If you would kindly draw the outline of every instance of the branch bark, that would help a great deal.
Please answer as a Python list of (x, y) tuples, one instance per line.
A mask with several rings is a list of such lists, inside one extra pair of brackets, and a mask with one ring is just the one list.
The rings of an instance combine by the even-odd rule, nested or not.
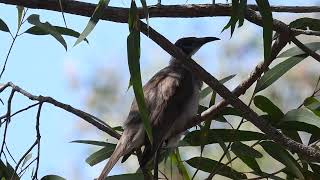
[(6, 89), (6, 88), (11, 87), (14, 92), (17, 92), (27, 97), (31, 100), (40, 102), (41, 103), (48, 103), (65, 110), (81, 118), (87, 122), (93, 125), (99, 129), (107, 133), (111, 136), (115, 138), (119, 139), (121, 135), (114, 130), (113, 129), (98, 118), (90, 114), (75, 108), (67, 104), (58, 101), (51, 97), (45, 96), (36, 96), (28, 92), (16, 85), (11, 82), (8, 82), (0, 88), (0, 93)]

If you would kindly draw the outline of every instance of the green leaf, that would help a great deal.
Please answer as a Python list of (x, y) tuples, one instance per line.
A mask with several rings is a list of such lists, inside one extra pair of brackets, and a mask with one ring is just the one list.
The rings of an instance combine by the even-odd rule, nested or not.
[(6, 32), (10, 32), (9, 28), (8, 27), (4, 21), (0, 18), (0, 30)]
[(288, 25), (292, 28), (302, 29), (305, 30), (309, 29), (310, 30), (316, 31), (320, 31), (320, 20), (318, 19), (317, 19), (307, 17), (301, 18), (300, 18), (293, 21)]
[(281, 121), (277, 126), (279, 128), (288, 130), (303, 131), (310, 133), (315, 136), (320, 137), (320, 117), (316, 116), (312, 111), (306, 108), (301, 108), (299, 109), (295, 109), (288, 112), (285, 115)]
[(135, 173), (133, 174), (125, 174), (110, 176), (106, 177), (105, 180), (130, 180), (128, 179), (137, 180), (144, 180), (144, 177), (142, 173)]
[(177, 165), (179, 172), (182, 176), (184, 180), (190, 180), (190, 177), (184, 164), (183, 165), (183, 161), (181, 159), (180, 153), (178, 148), (177, 148), (175, 153), (173, 155), (175, 156), (172, 156), (176, 159)]
[(244, 22), (245, 16), (247, 5), (247, 0), (240, 0), (239, 9), (239, 16), (238, 14), (239, 22), (239, 26), (237, 27), (241, 27), (242, 26)]
[(203, 143), (208, 144), (212, 144), (217, 143), (219, 142), (217, 138), (217, 137), (221, 138), (223, 142), (247, 141), (266, 139), (265, 135), (261, 133), (250, 131), (239, 130), (229, 129), (210, 129), (208, 132), (208, 137), (206, 142), (202, 142), (202, 133), (200, 130), (196, 130), (191, 132), (187, 134), (186, 135), (183, 140), (185, 142), (184, 146), (201, 146)]
[(263, 30), (263, 34), (264, 52), (264, 61), (270, 61), (271, 57), (271, 51), (272, 39), (273, 25), (273, 21), (272, 12), (268, 0), (256, 0), (259, 10), (260, 13), (262, 17)]
[[(80, 33), (74, 30), (64, 27), (57, 26), (53, 26), (57, 32), (58, 32), (62, 35), (72, 36), (73, 37), (78, 38), (80, 35)], [(23, 33), (26, 33), (36, 35), (48, 35), (49, 33), (41, 28), (37, 26), (34, 26), (30, 28)], [(88, 43), (89, 43), (87, 39), (83, 39)]]
[(239, 1), (237, 0), (232, 0), (231, 17), (228, 23), (223, 29), (222, 31), (223, 31), (229, 28), (230, 26), (231, 28), (231, 37), (232, 37), (236, 24), (238, 20), (238, 16), (239, 12), (238, 14), (239, 8)]
[[(206, 97), (212, 92), (213, 92), (213, 89), (209, 86), (205, 88), (200, 92), (200, 99), (202, 99)], [(225, 77), (222, 79), (218, 81), (223, 84), (227, 82), (232, 79), (232, 78), (236, 76), (236, 74), (231, 74), (233, 75), (230, 75), (226, 77)]]
[(231, 149), (234, 153), (237, 156), (249, 167), (255, 171), (259, 173), (261, 173), (262, 172), (255, 158), (261, 158), (262, 156), (262, 154), (258, 151), (251, 147), (244, 144), (240, 142), (234, 142), (231, 147)]
[(74, 140), (76, 141), (71, 141), (71, 143), (76, 143), (87, 144), (99, 146), (115, 146), (115, 144), (113, 144), (102, 141), (86, 140)]
[(104, 11), (105, 7), (109, 5), (110, 0), (99, 0), (99, 2), (94, 11), (87, 25), (83, 31), (78, 38), (74, 45), (75, 46), (85, 39), (91, 32), (94, 28), (98, 22), (100, 18)]
[(275, 159), (280, 162), (288, 168), (288, 170), (298, 178), (300, 179), (304, 179), (302, 172), (300, 170), (301, 168), (295, 159), (281, 146), (271, 141), (262, 141), (264, 142), (260, 142), (260, 144), (267, 153)]
[(28, 20), (29, 23), (36, 26), (40, 28), (44, 31), (45, 31), (49, 34), (53, 36), (56, 40), (62, 44), (67, 51), (67, 45), (64, 39), (60, 33), (49, 23), (48, 22), (42, 23), (40, 21), (39, 15), (33, 14), (29, 16), (27, 20)]
[(237, 141), (232, 144), (231, 149), (236, 155), (247, 156), (255, 158), (261, 158), (263, 155), (258, 151), (251, 147), (247, 145)]
[(153, 141), (152, 136), (152, 130), (149, 119), (149, 115), (147, 107), (145, 102), (142, 85), (140, 67), (140, 32), (138, 28), (139, 28), (137, 24), (138, 23), (137, 14), (137, 9), (136, 5), (134, 1), (132, 1), (130, 10), (129, 15), (129, 27), (130, 33), (127, 39), (127, 47), (128, 63), (130, 74), (130, 81), (133, 87), (134, 92), (135, 96), (139, 109), (140, 116), (142, 120), (145, 129), (148, 137), (148, 138), (152, 144)]
[(22, 168), (24, 166), (27, 161), (31, 159), (32, 155), (32, 153), (28, 154), (24, 159), (23, 163), (22, 164)]
[(256, 93), (262, 90), (263, 90), (269, 86), (277, 80), (288, 71), (307, 57), (307, 55), (301, 55), (299, 56), (294, 56), (289, 58), (278, 64), (269, 70), (258, 80), (255, 91)]
[(20, 27), (22, 22), (22, 17), (24, 9), (24, 7), (22, 6), (16, 6), (18, 11), (18, 27)]
[(189, 165), (205, 172), (211, 173), (212, 170), (217, 166), (221, 167), (218, 169), (217, 174), (234, 179), (245, 179), (247, 178), (246, 175), (231, 168), (217, 161), (210, 159), (202, 157), (195, 157), (186, 161)]
[[(306, 55), (306, 53), (298, 47), (297, 46), (293, 46), (295, 47), (292, 47), (278, 55), (277, 58), (289, 57), (301, 55)], [(306, 46), (311, 50), (314, 51), (316, 51), (320, 49), (320, 42), (313, 42), (304, 44)]]
[(41, 180), (66, 180), (66, 179), (60, 176), (56, 175), (47, 175), (43, 177), (42, 176)]
[(308, 108), (310, 110), (315, 114), (320, 117), (320, 101), (314, 97), (310, 97), (306, 98), (304, 102), (304, 106)]
[(281, 120), (279, 119), (283, 118), (284, 114), (275, 104), (266, 97), (265, 97), (261, 95), (258, 95), (254, 97), (254, 102), (255, 106), (259, 108), (261, 110), (266, 113), (274, 120)]
[(116, 146), (117, 145), (109, 145), (111, 146), (107, 146), (97, 151), (89, 156), (86, 160), (87, 163), (91, 166), (93, 166), (102, 161), (109, 158), (112, 154)]
[(146, 1), (147, 0), (140, 0), (143, 8), (147, 23), (147, 24), (149, 28), (149, 16), (148, 7)]

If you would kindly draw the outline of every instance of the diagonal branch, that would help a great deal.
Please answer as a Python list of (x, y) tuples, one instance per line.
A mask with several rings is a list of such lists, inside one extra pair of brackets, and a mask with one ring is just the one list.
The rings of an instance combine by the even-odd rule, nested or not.
[(16, 85), (11, 82), (8, 82), (0, 88), (0, 93), (5, 89), (9, 87), (10, 87), (16, 92), (18, 92), (23, 95), (27, 97), (31, 100), (40, 102), (41, 103), (48, 103), (65, 110), (79, 117), (98, 128), (99, 129), (107, 133), (111, 136), (118, 139), (120, 138), (120, 134), (118, 133), (100, 119), (88, 113), (75, 108), (67, 104), (63, 103), (60, 102), (51, 97), (45, 96), (36, 96), (28, 92)]

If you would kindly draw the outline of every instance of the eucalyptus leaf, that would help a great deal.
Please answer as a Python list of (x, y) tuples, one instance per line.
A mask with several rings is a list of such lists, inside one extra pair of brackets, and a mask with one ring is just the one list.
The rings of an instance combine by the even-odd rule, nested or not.
[(254, 102), (255, 106), (259, 108), (261, 110), (266, 113), (274, 120), (281, 120), (279, 119), (283, 118), (284, 114), (280, 109), (279, 107), (278, 107), (271, 101), (266, 97), (261, 95), (258, 95), (254, 97)]
[[(298, 47), (296, 46), (294, 46), (283, 52), (277, 56), (278, 58), (289, 57), (301, 55), (305, 55), (306, 53)], [(305, 43), (304, 45), (308, 47), (310, 50), (315, 51), (319, 50), (320, 48), (320, 42), (312, 42), (310, 43)]]
[(283, 147), (278, 144), (271, 141), (263, 141), (259, 143), (267, 153), (275, 159), (280, 162), (288, 168), (288, 170), (298, 178), (300, 179), (304, 179), (304, 177), (301, 171), (301, 168), (295, 159), (290, 155), (288, 151), (286, 151)]
[(289, 24), (290, 27), (300, 29), (307, 30), (307, 29), (315, 31), (320, 31), (320, 19), (311, 18), (307, 17), (302, 17), (304, 18), (300, 18), (293, 21)]
[(20, 27), (22, 22), (22, 17), (24, 9), (24, 7), (22, 6), (17, 6), (18, 16), (18, 27)]
[(21, 166), (23, 167), (27, 161), (31, 159), (32, 155), (32, 153), (28, 153), (30, 154), (26, 155)]
[(140, 116), (147, 134), (148, 138), (152, 144), (153, 140), (152, 135), (152, 130), (151, 125), (149, 119), (149, 115), (147, 107), (145, 101), (143, 91), (141, 78), (140, 63), (140, 31), (136, 28), (139, 28), (137, 24), (138, 23), (137, 14), (137, 9), (136, 5), (134, 1), (132, 1), (131, 6), (129, 13), (129, 27), (130, 33), (127, 39), (127, 47), (128, 63), (130, 75), (130, 83), (132, 84), (134, 93), (137, 104), (138, 104)]
[(210, 144), (219, 143), (219, 140), (216, 138), (218, 137), (224, 142), (246, 141), (258, 140), (262, 139), (262, 140), (267, 138), (264, 134), (257, 132), (240, 130), (228, 129), (210, 129), (208, 132), (208, 136), (207, 141), (203, 142), (202, 139), (202, 132), (199, 130), (197, 130), (187, 133), (183, 140), (184, 144), (179, 144), (184, 146), (188, 145), (189, 146), (200, 146), (203, 144), (208, 145), (206, 144)]
[(295, 109), (288, 112), (287, 112), (283, 118), (277, 126), (279, 128), (289, 130), (304, 131), (310, 133), (315, 136), (320, 137), (320, 118), (316, 115), (310, 110), (306, 108), (302, 108), (298, 109)]
[(29, 16), (27, 20), (28, 20), (29, 23), (36, 26), (40, 28), (44, 31), (45, 31), (49, 34), (53, 36), (56, 40), (62, 44), (67, 51), (67, 45), (64, 39), (60, 33), (48, 22), (43, 23), (39, 21), (41, 20), (40, 19), (39, 15), (35, 14), (33, 14)]
[(273, 25), (273, 21), (272, 12), (268, 0), (256, 0), (259, 10), (260, 13), (262, 17), (263, 31), (263, 35), (264, 53), (264, 61), (270, 61), (271, 57), (271, 51), (272, 39)]
[(115, 146), (115, 144), (113, 144), (102, 141), (86, 140), (74, 140), (76, 141), (71, 141), (71, 143), (77, 143), (86, 144), (100, 146)]
[(86, 39), (87, 37), (92, 31), (98, 22), (100, 18), (103, 13), (103, 11), (108, 4), (109, 4), (110, 0), (99, 0), (99, 2), (94, 11), (88, 23), (83, 31), (78, 38), (74, 45), (75, 46), (81, 42), (82, 41)]
[(107, 146), (97, 151), (89, 156), (86, 160), (87, 163), (91, 166), (93, 166), (102, 161), (109, 158), (112, 154), (116, 146), (117, 145), (110, 146), (112, 145), (108, 146)]
[(222, 176), (228, 177), (232, 179), (246, 179), (247, 177), (246, 175), (233, 169), (230, 167), (211, 159), (202, 157), (195, 157), (186, 161), (189, 165), (205, 172), (211, 173), (212, 170), (217, 166), (219, 166), (220, 167), (218, 171), (216, 173)]
[(41, 180), (66, 180), (66, 179), (60, 176), (56, 175), (47, 175), (43, 177), (42, 176)]
[(263, 90), (272, 84), (288, 71), (303, 60), (308, 56), (306, 55), (301, 55), (297, 56), (294, 56), (289, 58), (278, 64), (269, 70), (258, 80), (255, 90), (256, 93)]
[[(80, 36), (80, 33), (76, 31), (69, 28), (57, 26), (53, 26), (57, 32), (58, 32), (62, 35), (65, 35), (77, 38)], [(32, 26), (34, 27), (31, 27), (23, 33), (26, 33), (36, 35), (48, 35), (49, 33), (41, 28), (37, 26)], [(84, 42), (85, 40), (88, 44), (89, 43), (87, 39), (85, 37)]]
[(125, 174), (110, 176), (106, 177), (105, 180), (130, 180), (128, 179), (137, 180), (144, 180), (144, 177), (142, 173), (135, 173), (133, 174)]
[(6, 23), (0, 18), (0, 30), (6, 32), (10, 32), (10, 31)]

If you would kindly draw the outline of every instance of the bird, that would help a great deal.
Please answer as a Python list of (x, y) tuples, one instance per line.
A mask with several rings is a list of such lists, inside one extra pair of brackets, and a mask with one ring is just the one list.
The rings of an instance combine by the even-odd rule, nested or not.
[[(203, 82), (193, 74), (189, 68), (184, 65), (182, 61), (171, 57), (169, 65), (156, 73), (143, 87), (145, 102), (148, 109), (150, 123), (152, 128), (153, 140), (151, 145), (146, 135), (145, 129), (139, 114), (139, 109), (135, 98), (131, 104), (131, 108), (123, 127), (124, 130), (120, 138), (112, 155), (99, 176), (98, 180), (103, 180), (121, 157), (129, 155), (135, 150), (144, 146), (145, 146), (142, 156), (142, 164), (140, 161), (140, 166), (146, 164), (155, 154), (159, 148), (166, 147), (176, 147), (183, 133), (177, 134), (173, 134), (175, 130), (183, 128), (188, 121), (197, 114), (199, 100), (199, 96)], [(220, 39), (215, 37), (185, 37), (179, 39), (175, 42), (175, 46), (179, 48), (189, 57), (193, 56), (204, 44)]]

